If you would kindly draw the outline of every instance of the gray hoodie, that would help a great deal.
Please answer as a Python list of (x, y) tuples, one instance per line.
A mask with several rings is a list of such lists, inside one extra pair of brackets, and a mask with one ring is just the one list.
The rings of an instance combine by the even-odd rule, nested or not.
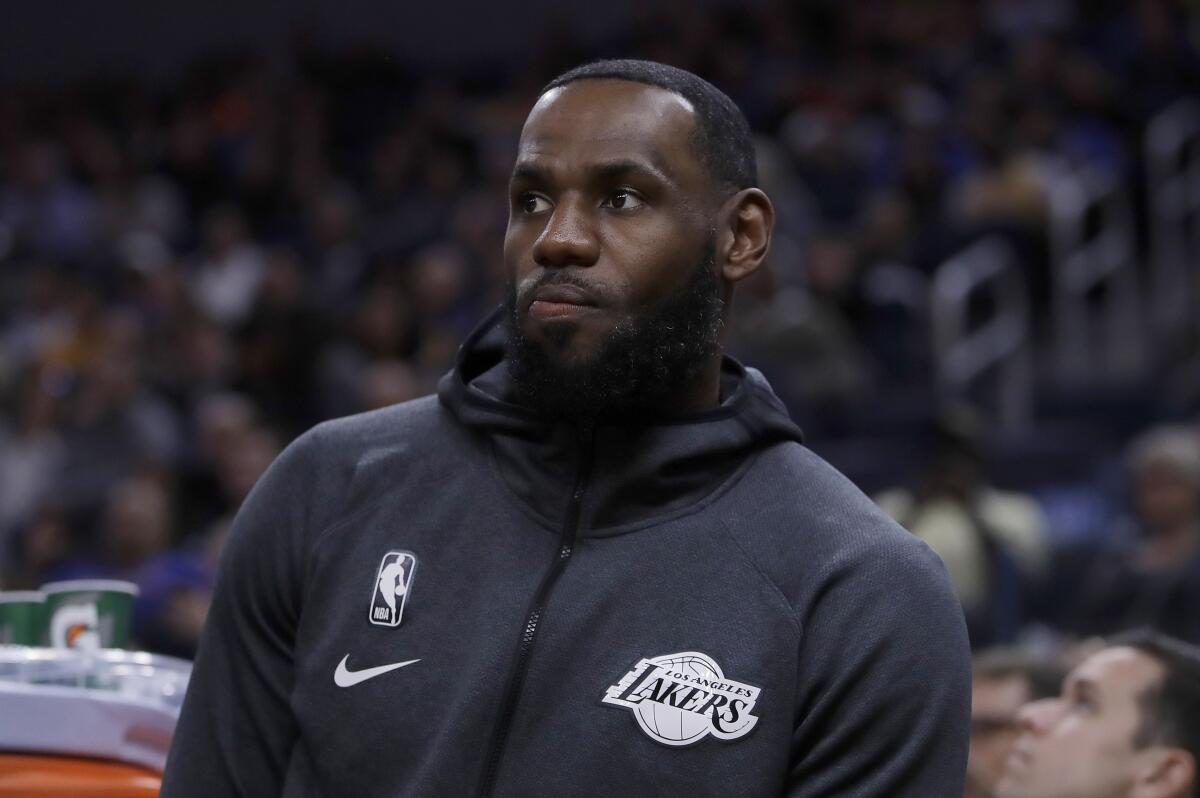
[(466, 343), (435, 397), (319, 425), (286, 448), (240, 510), (222, 560), (217, 589), (166, 770), (162, 796), (738, 796), (949, 798), (961, 795), (968, 737), (969, 654), (961, 613), (939, 560), (800, 442), (800, 434), (760, 373), (725, 360), (720, 407), (695, 415), (573, 426), (548, 421), (513, 402), (507, 381), (501, 328), (493, 316)]

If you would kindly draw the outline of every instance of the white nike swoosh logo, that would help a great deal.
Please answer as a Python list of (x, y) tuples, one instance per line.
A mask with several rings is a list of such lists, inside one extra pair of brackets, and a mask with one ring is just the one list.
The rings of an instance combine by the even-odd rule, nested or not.
[(334, 682), (338, 687), (347, 688), (380, 675), (420, 661), (419, 659), (383, 665), (351, 672), (347, 667), (348, 653), (338, 665), (334, 675)]

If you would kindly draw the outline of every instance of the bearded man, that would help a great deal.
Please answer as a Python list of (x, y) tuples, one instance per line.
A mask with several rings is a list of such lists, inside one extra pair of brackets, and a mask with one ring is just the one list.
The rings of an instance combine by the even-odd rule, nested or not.
[[(721, 355), (733, 286), (764, 265), (774, 212), (758, 181), (747, 121), (728, 97), (692, 73), (646, 61), (605, 61), (567, 71), (544, 89), (524, 124), (512, 177), (504, 259), (511, 283), (506, 304), (467, 340), (436, 396), (320, 425), (294, 442), (265, 475), (236, 519), (165, 777), (163, 795), (548, 796), (841, 796), (909, 798), (961, 795), (968, 737), (970, 661), (962, 616), (939, 560), (812, 452), (761, 374)], [(381, 567), (414, 556), (401, 617), (374, 611)]]

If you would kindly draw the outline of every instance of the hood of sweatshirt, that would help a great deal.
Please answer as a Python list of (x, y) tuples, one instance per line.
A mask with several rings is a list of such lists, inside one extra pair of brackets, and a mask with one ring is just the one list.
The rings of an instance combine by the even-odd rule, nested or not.
[(539, 524), (554, 530), (561, 528), (572, 495), (583, 481), (578, 534), (591, 537), (625, 533), (696, 511), (736, 483), (760, 451), (783, 442), (800, 442), (803, 436), (761, 373), (727, 357), (723, 359), (719, 406), (702, 412), (607, 422), (601, 418), (591, 429), (579, 424), (550, 421), (536, 411), (517, 404), (505, 358), (505, 332), (502, 311), (495, 312), (472, 333), (459, 350), (456, 365), (438, 384), (440, 403), (490, 450), (499, 474), (520, 503)]

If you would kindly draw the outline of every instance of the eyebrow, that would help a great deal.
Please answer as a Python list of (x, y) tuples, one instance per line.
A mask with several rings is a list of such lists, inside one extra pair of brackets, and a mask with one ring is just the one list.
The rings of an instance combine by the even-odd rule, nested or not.
[(645, 175), (667, 183), (674, 182), (654, 166), (627, 160), (619, 160), (598, 165), (592, 169), (597, 177), (605, 179), (616, 179), (632, 175)]
[[(670, 185), (674, 185), (674, 181), (656, 167), (637, 161), (622, 159), (590, 165), (586, 168), (589, 178), (594, 180), (609, 181), (631, 176), (642, 176), (649, 177)], [(517, 162), (514, 167), (510, 182), (524, 181), (535, 182), (549, 179), (549, 171), (529, 161)]]
[(1085, 677), (1071, 680), (1066, 686), (1068, 691), (1073, 691), (1086, 698), (1098, 702), (1101, 697), (1100, 691), (1098, 685), (1092, 680)]

